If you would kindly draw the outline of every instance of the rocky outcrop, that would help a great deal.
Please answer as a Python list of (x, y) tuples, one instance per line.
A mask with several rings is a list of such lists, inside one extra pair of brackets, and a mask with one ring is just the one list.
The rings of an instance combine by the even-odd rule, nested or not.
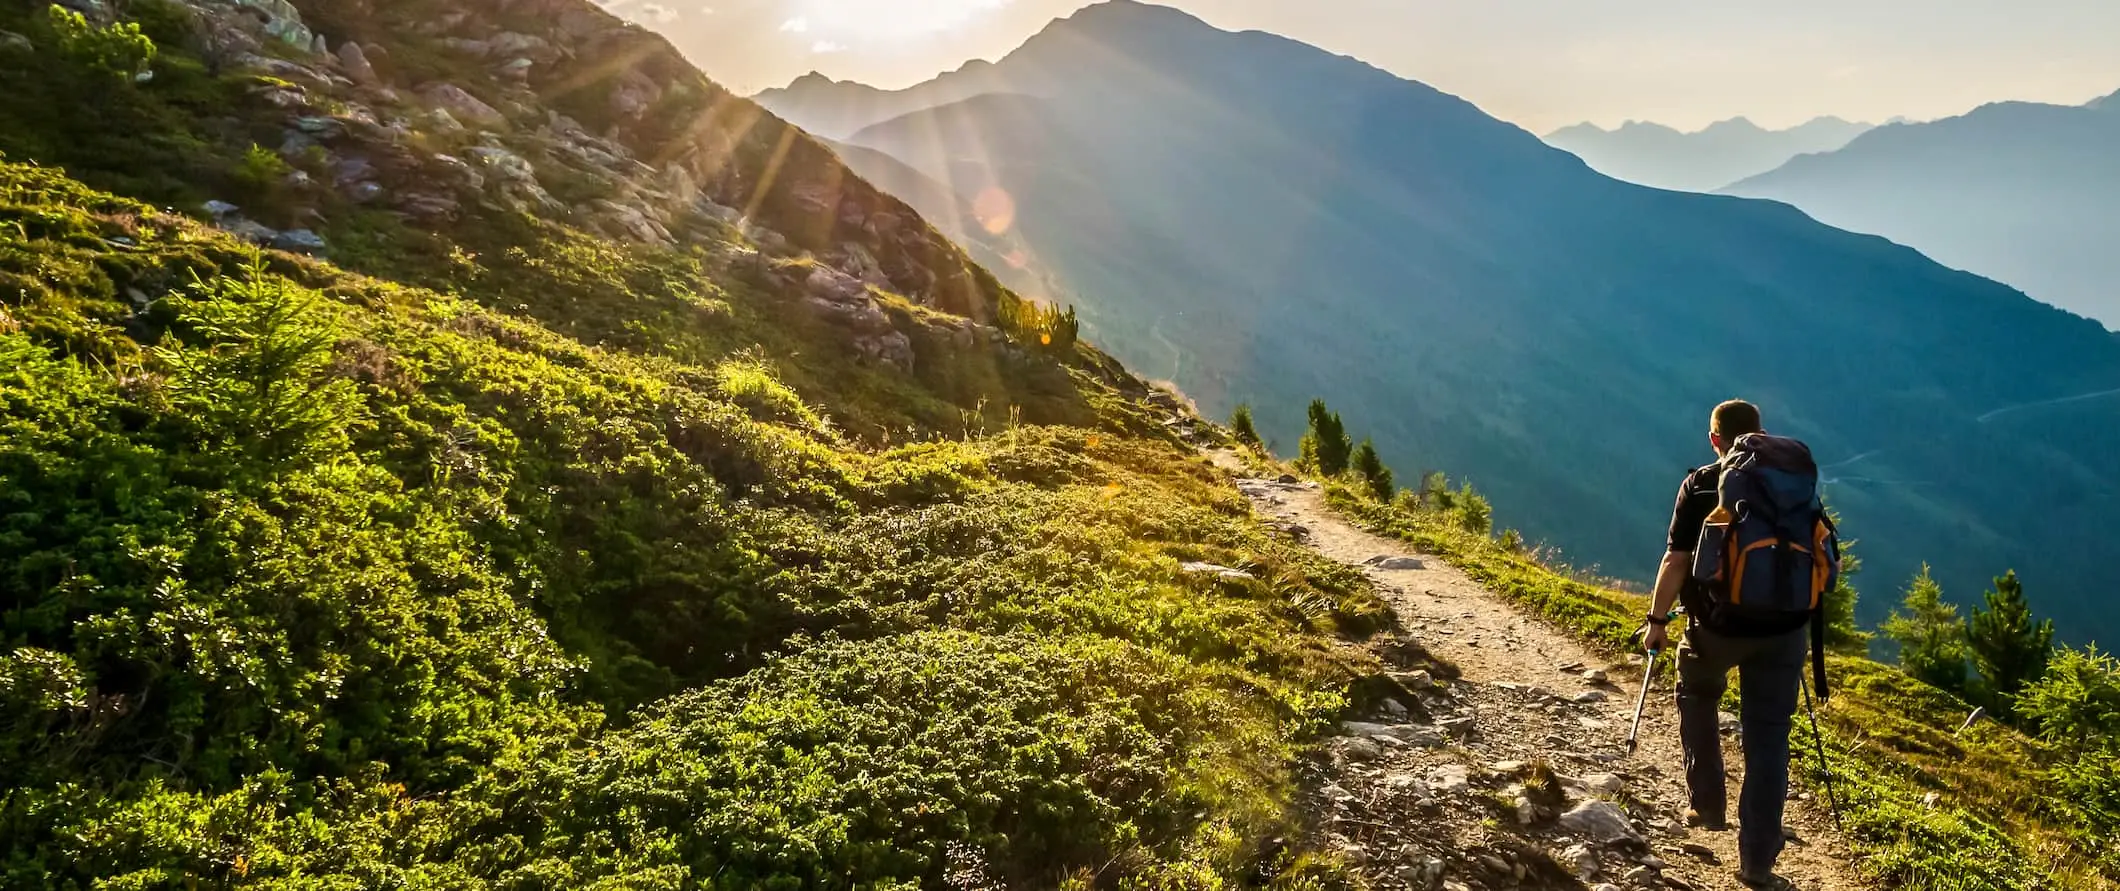
[[(745, 240), (758, 263), (805, 270), (775, 279), (794, 307), (845, 333), (850, 351), (870, 361), (911, 371), (919, 343), (969, 348), (997, 345), (1007, 338), (987, 323), (1002, 293), (999, 284), (908, 207), (849, 172), (822, 144), (704, 78), (658, 37), (620, 22), (584, 0), (473, 0), (444, 7), (412, 0), (180, 0), (191, 11), (212, 65), (257, 75), (250, 97), (281, 120), (277, 151), (290, 167), (282, 190), (297, 207), (291, 214), (248, 216), (231, 206), (206, 217), (256, 243), (315, 254), (331, 249), (313, 230), (329, 209), (346, 205), (390, 211), (419, 226), (447, 225), (483, 214), (533, 215), (623, 241), (661, 248)], [(962, 318), (884, 310), (885, 293)]]

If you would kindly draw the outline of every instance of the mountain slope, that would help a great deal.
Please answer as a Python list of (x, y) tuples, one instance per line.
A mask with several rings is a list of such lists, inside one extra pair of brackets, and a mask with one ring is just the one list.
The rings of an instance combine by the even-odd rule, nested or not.
[(2120, 241), (2120, 225), (2111, 211), (2120, 201), (2120, 108), (2109, 103), (2080, 107), (2013, 102), (1987, 105), (1961, 116), (1923, 124), (1891, 126), (1867, 133), (1836, 153), (1794, 159), (1783, 167), (1727, 186), (1725, 193), (1787, 201), (1829, 224), (1856, 231), (1879, 234), (1914, 247), (1945, 264), (2006, 281), (2034, 297), (2120, 328), (2120, 258), (2110, 247)]
[(1633, 183), (1686, 191), (1709, 191), (1752, 175), (1772, 170), (1799, 155), (1837, 150), (1870, 128), (1870, 124), (1849, 122), (1835, 117), (1820, 117), (1789, 129), (1769, 132), (1743, 117), (1718, 122), (1698, 132), (1684, 133), (1660, 124), (1630, 121), (1610, 132), (1587, 122), (1547, 134), (1545, 142), (1574, 154), (1603, 174)]
[[(1185, 410), (1022, 304), (907, 208), (843, 168), (828, 149), (685, 67), (665, 43), (575, 0), (306, 0), (298, 4), (136, 0), (81, 19), (17, 3), (0, 13), (0, 508), (0, 887), (652, 888), (1058, 886), (1080, 875), (1160, 887), (1271, 875), (1310, 853), (1292, 845), (1291, 752), (1342, 708), (1348, 683), (1381, 667), (1353, 646), (1384, 618), (1370, 582), (1265, 529), (1196, 456)], [(1243, 579), (1184, 568), (1203, 559), (1251, 569)]]
[(2087, 638), (2113, 629), (2096, 593), (2120, 581), (2087, 528), (2120, 492), (2099, 447), (2120, 425), (2093, 401), (1977, 420), (1996, 409), (2120, 387), (2120, 350), (2100, 327), (1881, 240), (1824, 227), (1783, 205), (1648, 189), (1613, 181), (1455, 97), (1269, 34), (1226, 34), (1168, 9), (1111, 2), (1056, 24), (997, 65), (995, 74), (1038, 98), (975, 99), (885, 122), (853, 137), (951, 183), (991, 183), (1014, 196), (1016, 231), (1080, 296), (1092, 336), (1145, 372), (1172, 378), (1213, 409), (1252, 401), (1268, 435), (1293, 443), (1306, 399), (1325, 394), (1403, 470), (1451, 469), (1493, 493), (1501, 518), (1607, 572), (1644, 579), (1652, 568), (1679, 473), (1707, 459), (1701, 421), (1712, 404), (1738, 394), (1763, 402), (1776, 429), (1805, 437), (1835, 470), (1832, 494), (1870, 561), (1872, 618), (1924, 560), (1963, 598), (2010, 565), (2027, 574), (2042, 607)]

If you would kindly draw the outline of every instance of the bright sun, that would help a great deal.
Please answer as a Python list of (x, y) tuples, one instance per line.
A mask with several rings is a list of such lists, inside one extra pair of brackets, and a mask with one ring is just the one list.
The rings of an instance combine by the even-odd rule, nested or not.
[(791, 23), (827, 39), (902, 40), (930, 35), (960, 26), (982, 13), (1005, 6), (1010, 0), (789, 0)]

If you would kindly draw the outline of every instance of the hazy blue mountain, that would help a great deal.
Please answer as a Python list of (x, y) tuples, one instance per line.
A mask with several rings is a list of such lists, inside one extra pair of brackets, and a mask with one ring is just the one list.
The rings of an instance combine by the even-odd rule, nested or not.
[(2040, 604), (2080, 637), (2120, 630), (2103, 600), (2120, 579), (2097, 521), (2120, 504), (2110, 447), (2120, 429), (2111, 401), (2050, 401), (2120, 388), (2120, 345), (2102, 327), (1879, 238), (1834, 230), (1783, 204), (1622, 184), (1453, 96), (1278, 36), (1225, 33), (1172, 10), (1121, 2), (1092, 7), (1044, 31), (991, 71), (1020, 95), (975, 97), (877, 124), (851, 139), (904, 160), (963, 195), (1001, 189), (1014, 198), (1014, 233), (1078, 293), (1089, 333), (1142, 371), (1175, 380), (1213, 412), (1250, 400), (1267, 435), (1292, 449), (1309, 396), (1328, 395), (1361, 435), (1373, 435), (1403, 476), (1434, 468), (1468, 476), (1495, 498), (1502, 520), (1612, 573), (1642, 580), (1652, 571), (1681, 471), (1708, 458), (1704, 415), (1715, 401), (1741, 394), (1764, 403), (1775, 429), (1807, 438), (1830, 469), (1832, 495), (1869, 562), (1867, 616), (1878, 616), (1924, 559), (1962, 601), (2010, 566), (2021, 570)]
[(1824, 222), (1854, 231), (1879, 234), (1916, 248), (1940, 262), (2008, 282), (2039, 299), (2120, 328), (2120, 200), (2120, 103), (2107, 98), (2083, 107), (2014, 102), (1987, 105), (1961, 116), (1922, 124), (1888, 126), (1867, 133), (1838, 152), (1796, 158), (1780, 169), (1728, 186), (1726, 193), (1787, 201)]
[(1821, 117), (1786, 130), (1767, 130), (1741, 117), (1715, 123), (1700, 131), (1685, 133), (1661, 124), (1631, 121), (1609, 131), (1587, 122), (1553, 132), (1545, 137), (1547, 143), (1577, 155), (1593, 168), (1612, 177), (1645, 185), (1689, 191), (1709, 191), (1743, 178), (1775, 168), (1801, 154), (1838, 150), (1874, 125), (1846, 121), (1836, 117)]

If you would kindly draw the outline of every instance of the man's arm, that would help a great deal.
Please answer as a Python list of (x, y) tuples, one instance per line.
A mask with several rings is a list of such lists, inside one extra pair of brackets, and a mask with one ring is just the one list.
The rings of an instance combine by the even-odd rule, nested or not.
[(1685, 579), (1691, 573), (1693, 554), (1684, 552), (1666, 551), (1658, 572), (1653, 595), (1651, 616), (1669, 616), (1676, 603)]

